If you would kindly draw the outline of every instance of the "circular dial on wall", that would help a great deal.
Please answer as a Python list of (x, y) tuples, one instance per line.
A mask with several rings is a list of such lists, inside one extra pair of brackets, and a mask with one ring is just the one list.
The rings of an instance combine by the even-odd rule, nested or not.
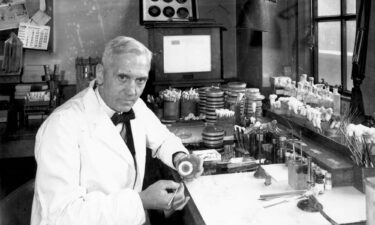
[(161, 13), (161, 9), (157, 6), (150, 6), (148, 11), (149, 15), (151, 15), (153, 17), (158, 17)]
[(195, 0), (142, 0), (143, 13), (141, 17), (142, 22), (147, 21), (169, 21), (169, 22), (174, 20), (179, 21), (188, 21), (191, 19), (196, 19), (196, 5)]

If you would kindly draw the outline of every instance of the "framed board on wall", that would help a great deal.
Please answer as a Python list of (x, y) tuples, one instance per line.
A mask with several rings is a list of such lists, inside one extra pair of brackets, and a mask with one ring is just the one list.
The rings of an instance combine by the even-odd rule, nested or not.
[(140, 0), (140, 22), (143, 26), (143, 24), (149, 22), (174, 22), (193, 21), (198, 19), (198, 15), (197, 8), (195, 0)]
[[(12, 32), (18, 35), (18, 24), (23, 22), (27, 22), (31, 18), (40, 10), (41, 4), (45, 5), (45, 9), (44, 13), (50, 17), (49, 21), (45, 25), (49, 27), (49, 33), (48, 42), (46, 50), (49, 51), (54, 51), (53, 36), (53, 24), (54, 0), (0, 0), (0, 5), (2, 5), (3, 11), (1, 12), (13, 12), (17, 9), (17, 13), (21, 12), (19, 19), (11, 21), (7, 20), (14, 23), (6, 23), (10, 26), (8, 28), (2, 23), (4, 29), (0, 29), (1, 30), (0, 35), (0, 83), (19, 83), (20, 79), (19, 73), (5, 73), (2, 69), (2, 62), (4, 59), (4, 43), (10, 36)], [(0, 24), (2, 21), (1, 20), (5, 18), (0, 18)]]
[(150, 73), (150, 80), (156, 93), (160, 90), (170, 87), (188, 87), (210, 85), (214, 83), (219, 83), (223, 82), (222, 64), (222, 31), (224, 28), (221, 24), (211, 23), (204, 23), (194, 22), (188, 23), (162, 23), (148, 24), (147, 27), (149, 35), (149, 47), (152, 52), (156, 53), (153, 57), (152, 67)]
[(54, 30), (53, 31), (54, 25), (53, 27), (54, 17), (54, 0), (26, 0), (26, 5), (30, 18), (38, 12), (41, 6), (41, 5), (45, 4), (45, 9), (44, 13), (50, 17), (50, 20), (44, 25), (49, 27), (49, 39), (48, 43), (47, 50), (53, 52), (54, 50), (54, 40), (53, 36)]

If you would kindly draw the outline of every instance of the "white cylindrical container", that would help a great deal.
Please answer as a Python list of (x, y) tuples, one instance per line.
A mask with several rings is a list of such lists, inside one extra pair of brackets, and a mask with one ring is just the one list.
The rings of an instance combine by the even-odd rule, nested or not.
[(370, 177), (365, 179), (365, 184), (366, 202), (366, 223), (367, 225), (371, 225), (375, 224), (375, 181), (375, 177)]

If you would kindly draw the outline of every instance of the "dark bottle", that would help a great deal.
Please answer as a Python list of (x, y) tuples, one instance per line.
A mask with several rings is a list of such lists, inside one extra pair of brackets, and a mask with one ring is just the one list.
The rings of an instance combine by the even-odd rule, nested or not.
[(277, 156), (278, 146), (276, 138), (273, 138), (272, 141), (272, 161), (273, 163), (277, 163)]
[(280, 136), (279, 139), (279, 145), (277, 151), (277, 163), (285, 163), (285, 159), (286, 145), (286, 137), (284, 136)]

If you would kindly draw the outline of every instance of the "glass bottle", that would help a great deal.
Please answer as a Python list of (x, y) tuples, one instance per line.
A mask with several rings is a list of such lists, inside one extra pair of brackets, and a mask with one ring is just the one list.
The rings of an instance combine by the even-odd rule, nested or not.
[(285, 161), (286, 144), (285, 141), (286, 143), (286, 137), (284, 136), (280, 136), (279, 139), (279, 145), (277, 151), (277, 158), (276, 162), (279, 163), (284, 163)]
[(291, 84), (289, 79), (288, 79), (285, 87), (284, 88), (284, 95), (288, 97), (291, 96)]
[(337, 116), (340, 116), (341, 108), (341, 96), (338, 92), (338, 88), (333, 88), (333, 92), (332, 96), (333, 102), (333, 114)]
[(300, 81), (298, 84), (297, 93), (297, 97), (296, 95), (297, 100), (302, 101), (303, 101), (304, 91), (303, 85)]
[(291, 84), (291, 96), (297, 98), (297, 94), (296, 81), (292, 81)]
[(317, 172), (316, 170), (315, 179), (315, 184), (314, 188), (316, 193), (319, 194), (323, 194), (324, 192), (324, 174), (320, 171), (322, 170), (318, 170)]
[(306, 88), (304, 86), (306, 85), (307, 79), (307, 74), (304, 74), (300, 75), (300, 82), (299, 80), (298, 84), (301, 84), (302, 88)]
[(314, 77), (309, 77), (309, 85), (312, 87), (314, 87)]
[(327, 172), (325, 176), (325, 190), (331, 190), (332, 188), (332, 177), (331, 173)]

